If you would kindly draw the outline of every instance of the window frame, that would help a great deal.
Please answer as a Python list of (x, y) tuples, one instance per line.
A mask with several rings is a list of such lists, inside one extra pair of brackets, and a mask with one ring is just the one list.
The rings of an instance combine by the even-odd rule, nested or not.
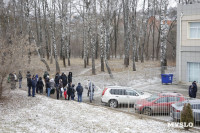
[[(200, 40), (200, 36), (199, 38), (191, 38), (190, 35), (190, 23), (200, 23), (200, 21), (188, 21), (187, 24), (187, 39), (190, 40)], [(197, 29), (200, 29), (200, 27), (198, 28)], [(198, 31), (199, 30), (197, 30), (197, 31)], [(182, 31), (181, 30), (181, 32), (182, 32)], [(200, 33), (199, 32), (199, 34), (200, 34)]]

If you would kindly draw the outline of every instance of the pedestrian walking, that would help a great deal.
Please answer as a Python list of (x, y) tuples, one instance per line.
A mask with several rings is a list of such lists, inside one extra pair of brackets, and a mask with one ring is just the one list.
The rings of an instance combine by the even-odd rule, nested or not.
[(65, 87), (64, 89), (64, 93), (65, 101), (67, 98), (67, 91)]
[(56, 88), (55, 83), (53, 78), (51, 78), (50, 83), (50, 87), (51, 89), (50, 94), (54, 94), (55, 92), (55, 86)]
[(83, 88), (81, 85), (81, 83), (78, 83), (78, 87), (77, 85), (76, 89), (78, 97), (78, 102), (82, 102), (82, 98)]
[(21, 73), (21, 72), (20, 70), (18, 76), (19, 84), (19, 88), (22, 88), (22, 81), (23, 77)]

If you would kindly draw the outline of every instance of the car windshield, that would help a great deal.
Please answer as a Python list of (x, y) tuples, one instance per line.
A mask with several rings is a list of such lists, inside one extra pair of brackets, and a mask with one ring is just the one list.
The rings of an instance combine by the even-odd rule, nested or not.
[(144, 93), (140, 91), (136, 90), (134, 91), (136, 92), (140, 95), (143, 95)]
[(156, 99), (160, 97), (158, 95), (154, 95), (148, 98), (145, 99), (150, 102), (155, 100)]

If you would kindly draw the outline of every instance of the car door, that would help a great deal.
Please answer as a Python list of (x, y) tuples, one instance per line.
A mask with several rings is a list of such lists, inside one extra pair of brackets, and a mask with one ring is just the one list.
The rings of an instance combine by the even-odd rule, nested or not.
[(141, 99), (140, 98), (138, 93), (133, 90), (130, 89), (126, 89), (127, 103), (130, 102), (128, 103), (133, 104), (137, 102), (137, 100)]
[(168, 98), (166, 97), (160, 97), (160, 98), (156, 100), (153, 104), (153, 112), (156, 113), (166, 113), (167, 109), (167, 102)]
[(111, 89), (111, 92), (113, 96), (112, 99), (113, 99), (117, 100), (119, 104), (124, 103), (124, 102), (126, 98), (125, 94), (125, 90), (123, 89)]
[(169, 96), (168, 99), (167, 106), (166, 104), (166, 109), (167, 113), (170, 113), (170, 109), (171, 105), (178, 102), (179, 100), (180, 102), (180, 97), (174, 96)]

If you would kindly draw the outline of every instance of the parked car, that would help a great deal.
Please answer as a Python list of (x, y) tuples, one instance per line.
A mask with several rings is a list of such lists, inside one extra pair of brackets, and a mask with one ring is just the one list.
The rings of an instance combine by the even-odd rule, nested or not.
[(183, 95), (179, 93), (160, 93), (156, 95), (152, 95), (151, 97), (141, 100), (137, 101), (135, 105), (135, 112), (140, 113), (142, 113), (146, 115), (151, 115), (157, 113), (164, 113), (162, 114), (170, 113), (170, 109), (171, 105), (172, 104), (183, 101), (185, 100)]
[(173, 104), (171, 106), (170, 115), (173, 119), (173, 121), (180, 121), (181, 115), (182, 109), (183, 111), (184, 104), (190, 103), (193, 114), (194, 120), (196, 122), (200, 122), (200, 99), (194, 99), (192, 100), (187, 100), (179, 103)]
[(151, 94), (145, 92), (141, 92), (133, 89), (134, 88), (129, 87), (117, 86), (109, 86), (107, 87), (106, 87), (103, 91), (101, 99), (101, 102), (104, 103), (108, 104), (109, 106), (114, 108), (118, 107), (119, 104), (133, 104), (137, 101), (141, 99), (144, 99), (151, 96)]

